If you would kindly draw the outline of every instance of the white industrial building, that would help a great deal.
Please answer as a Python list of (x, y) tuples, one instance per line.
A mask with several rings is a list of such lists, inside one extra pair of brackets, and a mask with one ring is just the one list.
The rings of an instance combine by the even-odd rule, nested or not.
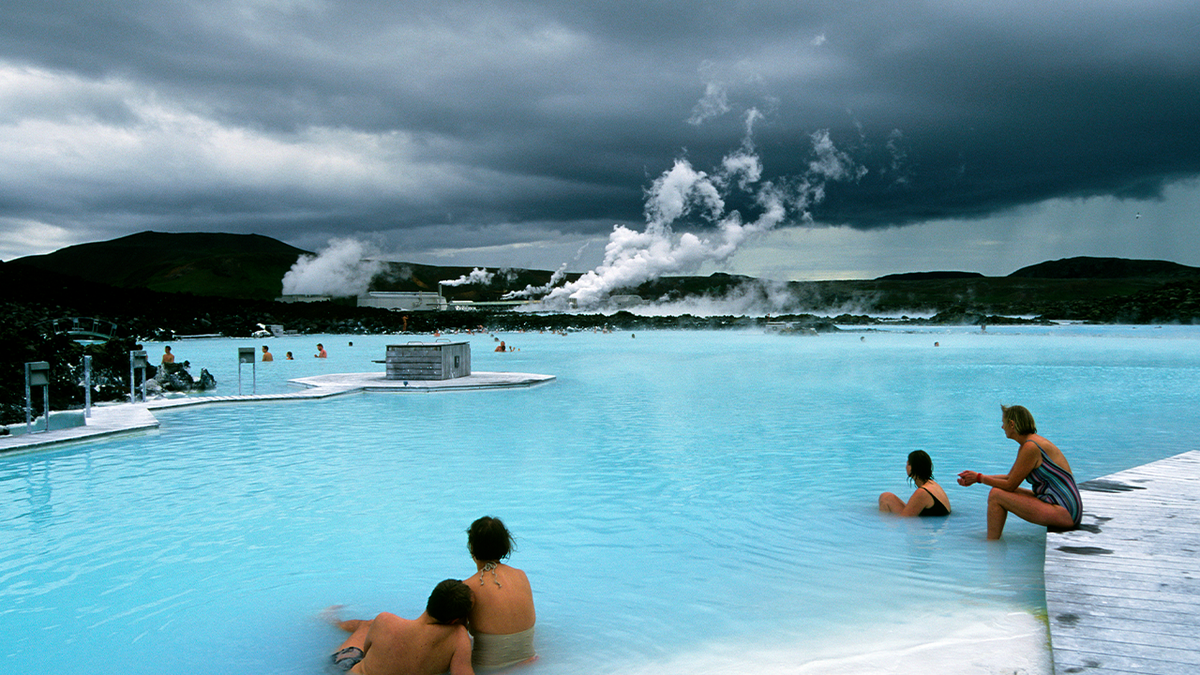
[(357, 306), (362, 307), (373, 307), (399, 311), (426, 311), (445, 310), (449, 307), (446, 299), (437, 292), (401, 292), (371, 291), (357, 297)]

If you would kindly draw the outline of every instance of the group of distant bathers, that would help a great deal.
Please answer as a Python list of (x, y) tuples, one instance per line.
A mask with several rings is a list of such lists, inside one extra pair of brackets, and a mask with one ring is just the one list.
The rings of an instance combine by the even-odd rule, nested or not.
[[(1023, 406), (1002, 406), (1002, 427), (1007, 437), (1020, 445), (1017, 457), (1008, 473), (1001, 475), (985, 475), (975, 471), (964, 471), (958, 474), (958, 483), (963, 486), (981, 483), (992, 488), (988, 498), (987, 517), (987, 539), (1000, 539), (1009, 512), (1025, 520), (1056, 530), (1070, 530), (1079, 526), (1082, 515), (1082, 500), (1066, 457), (1057, 446), (1037, 433), (1032, 414)], [(905, 471), (917, 488), (906, 503), (890, 492), (881, 493), (878, 501), (880, 511), (905, 516), (947, 516), (951, 511), (949, 499), (942, 487), (933, 480), (933, 469), (931, 457), (920, 449), (909, 454)], [(1033, 489), (1019, 487), (1028, 479)]]
[(437, 584), (429, 597), (425, 612), (415, 620), (406, 620), (388, 612), (381, 613), (371, 620), (335, 621), (336, 625), (351, 634), (332, 655), (333, 662), (341, 669), (355, 673), (415, 673), (431, 675), (448, 672), (452, 675), (472, 674), (475, 668), (496, 669), (536, 659), (533, 643), (535, 616), (531, 587), (524, 572), (503, 563), (514, 547), (512, 536), (499, 518), (484, 517), (475, 521), (468, 530), (468, 548), (478, 571), (466, 580), (448, 579)]

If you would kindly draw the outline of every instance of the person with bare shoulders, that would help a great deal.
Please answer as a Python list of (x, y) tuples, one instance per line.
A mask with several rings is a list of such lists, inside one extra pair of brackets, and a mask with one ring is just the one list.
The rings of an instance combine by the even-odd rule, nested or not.
[[(1079, 527), (1082, 515), (1082, 499), (1065, 455), (1055, 444), (1037, 434), (1032, 414), (1022, 406), (1002, 407), (1002, 427), (1007, 437), (1020, 445), (1017, 457), (1008, 473), (1003, 475), (986, 475), (973, 471), (964, 471), (959, 474), (958, 483), (964, 487), (979, 483), (992, 487), (988, 497), (987, 518), (987, 538), (991, 540), (1000, 539), (1009, 512), (1027, 521), (1057, 530), (1070, 530)], [(1019, 487), (1024, 480), (1031, 482), (1032, 490)]]
[(531, 587), (526, 574), (521, 570), (500, 562), (509, 556), (514, 546), (513, 537), (498, 518), (484, 517), (473, 522), (468, 530), (468, 547), (477, 568), (476, 574), (465, 580), (475, 599), (468, 624), (469, 630), (474, 639), (472, 662), (476, 668), (485, 669), (501, 668), (537, 658), (533, 643), (536, 618)]
[(916, 485), (916, 489), (907, 502), (903, 502), (894, 494), (888, 491), (881, 494), (878, 501), (880, 511), (906, 517), (915, 516), (927, 517), (932, 516), (948, 516), (950, 512), (950, 502), (943, 488), (933, 480), (933, 469), (931, 457), (922, 450), (915, 450), (909, 454), (906, 466), (906, 472), (910, 481)]
[(165, 365), (168, 364), (175, 364), (175, 357), (173, 354), (170, 346), (164, 346), (164, 353), (162, 357), (161, 363)]
[(468, 586), (459, 580), (447, 579), (436, 586), (428, 599), (426, 611), (415, 620), (406, 620), (388, 612), (381, 613), (372, 620), (352, 620), (337, 622), (338, 626), (352, 635), (332, 654), (332, 661), (344, 671), (373, 675), (436, 675), (447, 672), (453, 675), (474, 675), (471, 660), (471, 639), (464, 625), (471, 611), (472, 593)]

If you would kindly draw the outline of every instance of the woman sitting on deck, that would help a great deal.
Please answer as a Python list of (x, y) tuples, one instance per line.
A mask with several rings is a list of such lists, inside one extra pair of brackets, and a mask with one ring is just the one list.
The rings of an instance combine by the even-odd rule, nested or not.
[(950, 514), (949, 500), (943, 489), (932, 478), (933, 472), (932, 461), (929, 455), (921, 449), (909, 453), (906, 466), (906, 472), (910, 480), (917, 486), (907, 503), (903, 502), (893, 493), (885, 492), (879, 496), (879, 511), (907, 517), (912, 516), (946, 516)]
[(472, 663), (475, 668), (500, 668), (536, 658), (533, 645), (535, 614), (531, 588), (525, 572), (500, 562), (508, 557), (514, 545), (511, 535), (499, 518), (484, 517), (475, 521), (468, 530), (468, 548), (477, 567), (477, 573), (464, 581), (473, 592), (475, 601), (467, 625), (474, 640)]
[[(959, 474), (958, 483), (964, 486), (981, 483), (992, 487), (988, 500), (987, 517), (987, 539), (1000, 539), (1009, 511), (1027, 521), (1057, 530), (1072, 530), (1080, 525), (1082, 514), (1082, 500), (1066, 457), (1056, 445), (1036, 433), (1036, 426), (1030, 412), (1022, 406), (1002, 407), (1002, 427), (1007, 437), (1017, 442), (1020, 448), (1011, 470), (1006, 475), (986, 475), (973, 471), (964, 471)], [(1019, 487), (1026, 478), (1032, 484), (1033, 490)]]

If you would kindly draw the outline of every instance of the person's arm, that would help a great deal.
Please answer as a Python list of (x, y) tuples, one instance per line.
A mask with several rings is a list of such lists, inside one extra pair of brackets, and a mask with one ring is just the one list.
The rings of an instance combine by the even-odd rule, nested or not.
[(960, 472), (958, 480), (960, 485), (967, 486), (977, 483), (1011, 492), (1015, 492), (1031, 471), (1034, 469), (1040, 453), (1036, 445), (1031, 442), (1026, 442), (1021, 447), (1010, 471), (1004, 475), (985, 475), (978, 472), (970, 471)]
[(983, 476), (981, 482), (987, 485), (1001, 489), (1008, 492), (1015, 492), (1031, 471), (1035, 468), (1040, 452), (1034, 443), (1026, 441), (1021, 447), (1011, 469), (1005, 476)]
[(454, 652), (452, 656), (449, 671), (450, 675), (474, 675), (471, 659), (472, 644), (468, 632), (465, 627), (459, 626), (460, 630), (456, 631), (456, 644)]
[(924, 509), (933, 505), (933, 497), (925, 489), (917, 488), (898, 515), (904, 517), (913, 517), (918, 516)]

